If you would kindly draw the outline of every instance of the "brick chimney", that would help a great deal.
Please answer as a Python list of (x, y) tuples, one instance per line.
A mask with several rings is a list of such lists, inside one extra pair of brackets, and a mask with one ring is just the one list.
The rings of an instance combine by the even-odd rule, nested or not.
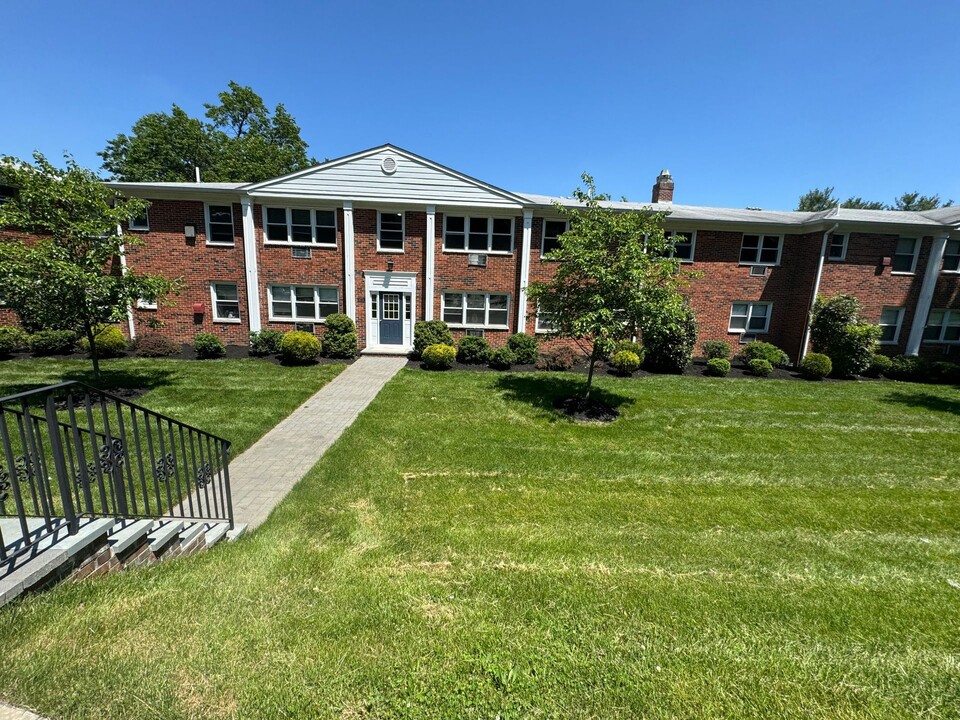
[(652, 203), (672, 203), (674, 190), (674, 182), (668, 169), (663, 169), (657, 179), (652, 190)]

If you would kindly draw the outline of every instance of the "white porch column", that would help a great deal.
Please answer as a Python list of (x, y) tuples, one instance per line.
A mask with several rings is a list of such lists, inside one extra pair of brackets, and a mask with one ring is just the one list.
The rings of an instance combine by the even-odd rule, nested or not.
[(425, 247), (426, 251), (425, 286), (424, 319), (428, 321), (433, 319), (434, 307), (435, 252), (436, 206), (426, 206), (426, 232)]
[(906, 348), (906, 354), (912, 356), (918, 355), (925, 325), (928, 317), (937, 280), (940, 274), (940, 270), (948, 235), (943, 235), (938, 237), (934, 237), (927, 263), (908, 340)]
[(241, 197), (244, 259), (246, 282), (246, 290), (249, 321), (249, 329), (253, 332), (261, 330), (261, 319), (256, 237), (252, 199), (248, 197)]
[(527, 289), (529, 281), (533, 210), (523, 210), (523, 222), (520, 273), (520, 288), (517, 306), (517, 324), (514, 332), (525, 332), (527, 316)]
[[(128, 304), (126, 313), (130, 340), (136, 340), (136, 332), (134, 319), (133, 306)], [(127, 273), (127, 263), (125, 246), (121, 243), (120, 248), (120, 254), (121, 272)], [(117, 234), (122, 237), (123, 233), (122, 225), (117, 224)]]
[(345, 296), (345, 310), (347, 315), (356, 322), (355, 253), (355, 234), (352, 201), (343, 201), (344, 223), (344, 274)]

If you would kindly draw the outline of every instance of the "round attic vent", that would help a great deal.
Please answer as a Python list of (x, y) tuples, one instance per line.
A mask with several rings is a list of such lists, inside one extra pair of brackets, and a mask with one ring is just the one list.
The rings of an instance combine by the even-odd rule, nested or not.
[(397, 169), (397, 163), (396, 159), (392, 156), (387, 156), (382, 159), (381, 165), (382, 171), (387, 174), (393, 174)]

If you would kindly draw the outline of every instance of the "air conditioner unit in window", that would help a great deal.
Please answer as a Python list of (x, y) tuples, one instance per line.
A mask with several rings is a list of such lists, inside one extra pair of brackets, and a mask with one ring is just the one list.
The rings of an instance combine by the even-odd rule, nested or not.
[(312, 256), (312, 248), (296, 247), (292, 247), (292, 257), (296, 259), (310, 259)]
[(295, 325), (295, 330), (305, 332), (311, 333), (311, 334), (315, 332), (315, 323), (297, 322)]
[(468, 256), (468, 266), (486, 267), (487, 263), (487, 257), (485, 254), (477, 253), (470, 253)]
[(739, 344), (746, 344), (757, 340), (757, 335), (754, 333), (742, 333), (739, 338)]
[(758, 277), (765, 277), (767, 274), (767, 266), (761, 266), (755, 265), (750, 267), (750, 275)]
[(483, 338), (485, 335), (485, 331), (482, 329), (468, 329), (464, 332), (466, 336), (476, 337)]

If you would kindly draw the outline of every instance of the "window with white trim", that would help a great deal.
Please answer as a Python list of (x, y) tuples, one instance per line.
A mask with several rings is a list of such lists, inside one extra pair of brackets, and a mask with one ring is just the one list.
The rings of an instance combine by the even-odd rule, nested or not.
[(405, 232), (404, 213), (400, 212), (378, 212), (378, 250), (385, 251), (403, 252)]
[(829, 242), (827, 259), (831, 261), (844, 261), (846, 258), (848, 243), (848, 234), (832, 233), (829, 237)]
[(322, 322), (331, 314), (339, 311), (339, 292), (336, 286), (290, 285), (269, 285), (268, 290), (271, 321), (310, 322)]
[(238, 294), (238, 287), (236, 283), (211, 282), (211, 289), (213, 316), (213, 320), (221, 322), (240, 322), (240, 308)]
[(207, 204), (206, 208), (207, 232), (207, 244), (213, 244), (234, 245), (234, 234), (233, 211), (232, 205), (219, 205)]
[(541, 256), (545, 256), (554, 251), (560, 247), (560, 237), (570, 228), (567, 220), (553, 220), (545, 219), (543, 223), (543, 228)]
[(779, 263), (782, 241), (782, 236), (774, 235), (744, 234), (740, 254), (740, 264), (757, 265), (775, 265)]
[(142, 215), (130, 218), (128, 222), (128, 229), (132, 231), (148, 231), (150, 230), (148, 209), (144, 209)]
[(542, 310), (538, 305), (535, 324), (535, 333), (551, 333), (556, 331), (557, 327), (555, 321), (554, 314), (544, 310)]
[(758, 302), (754, 303), (745, 302), (741, 303), (732, 303), (728, 331), (732, 333), (766, 333), (769, 328), (770, 319), (772, 308), (771, 304)]
[(143, 310), (158, 310), (158, 301), (155, 299), (142, 298), (138, 298), (136, 305), (137, 308)]
[(679, 259), (683, 262), (688, 263), (693, 262), (696, 236), (695, 231), (672, 231), (663, 233), (668, 242), (673, 241), (671, 256)]
[(939, 343), (955, 343), (960, 342), (960, 310), (930, 310), (923, 334), (924, 341)]
[(898, 341), (904, 312), (904, 308), (900, 307), (883, 307), (881, 312), (879, 324), (881, 328), (881, 336), (879, 340), (880, 344), (896, 344)]
[(960, 272), (960, 240), (947, 240), (943, 258), (942, 271), (954, 273)]
[(891, 271), (897, 273), (914, 273), (920, 244), (917, 238), (906, 238), (900, 237), (898, 241), (892, 261)]
[(513, 248), (513, 218), (503, 218), (451, 216), (444, 215), (444, 235), (443, 246), (444, 250), (476, 252), (503, 253), (511, 253)]
[(311, 244), (336, 246), (336, 212), (331, 210), (296, 208), (264, 207), (264, 231), (265, 241), (271, 243)]
[(454, 292), (444, 291), (442, 295), (442, 318), (449, 325), (459, 326), (492, 327), (504, 328), (508, 327), (509, 304), (509, 294), (492, 293)]

